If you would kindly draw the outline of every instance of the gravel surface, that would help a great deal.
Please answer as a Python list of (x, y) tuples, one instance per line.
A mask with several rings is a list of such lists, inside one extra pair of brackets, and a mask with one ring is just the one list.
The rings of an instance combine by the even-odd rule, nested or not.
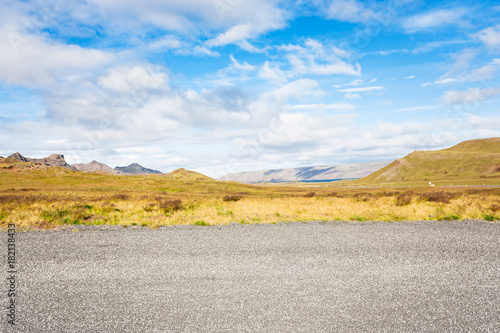
[[(5, 332), (359, 332), (500, 332), (500, 224), (481, 221), (442, 222), (430, 221), (411, 222), (299, 222), (275, 224), (214, 226), (210, 227), (192, 226), (163, 227), (158, 230), (111, 228), (16, 233), (17, 261), (17, 322), (15, 328), (6, 323), (7, 282), (2, 286), (0, 331)], [(2, 233), (5, 255), (7, 251), (7, 233)], [(7, 272), (5, 258), (2, 271)]]

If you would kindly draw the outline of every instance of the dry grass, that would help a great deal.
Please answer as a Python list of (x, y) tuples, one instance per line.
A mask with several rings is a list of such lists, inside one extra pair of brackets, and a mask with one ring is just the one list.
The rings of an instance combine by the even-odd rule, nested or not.
[(291, 196), (261, 196), (246, 197), (240, 200), (221, 200), (219, 196), (175, 195), (97, 195), (93, 193), (47, 193), (26, 195), (4, 194), (0, 196), (0, 226), (14, 221), (17, 225), (46, 227), (64, 224), (108, 224), (156, 226), (178, 224), (193, 224), (202, 225), (227, 224), (232, 222), (247, 223), (269, 223), (282, 221), (331, 220), (430, 220), (453, 219), (496, 219), (500, 205), (499, 192), (490, 190), (465, 192), (461, 193), (439, 191), (414, 193), (414, 191), (389, 193), (379, 192), (356, 192), (333, 193), (317, 194), (313, 197), (306, 194)]
[(140, 225), (155, 227), (162, 225), (184, 224), (208, 225), (234, 223), (271, 223), (281, 221), (331, 220), (403, 220), (478, 219), (497, 220), (500, 215), (500, 188), (452, 188), (426, 187), (406, 189), (359, 189), (316, 187), (312, 193), (310, 189), (293, 186), (257, 186), (217, 181), (183, 170), (171, 175), (131, 176), (113, 176), (98, 174), (84, 174), (56, 168), (31, 170), (16, 165), (13, 169), (0, 168), (0, 227), (15, 222), (18, 226), (47, 228), (65, 224), (105, 224)]

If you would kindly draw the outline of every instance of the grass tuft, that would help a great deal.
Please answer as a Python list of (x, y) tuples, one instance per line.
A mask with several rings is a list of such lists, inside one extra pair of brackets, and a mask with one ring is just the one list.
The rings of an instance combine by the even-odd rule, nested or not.
[(210, 224), (202, 220), (197, 221), (193, 222), (193, 225), (202, 226), (209, 226)]
[(489, 221), (494, 221), (498, 219), (497, 217), (491, 214), (485, 214), (484, 216), (484, 220)]

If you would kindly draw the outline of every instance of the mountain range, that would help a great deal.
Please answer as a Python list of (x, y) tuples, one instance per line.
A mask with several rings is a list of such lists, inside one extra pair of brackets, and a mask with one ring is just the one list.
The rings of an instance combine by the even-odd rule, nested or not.
[[(450, 148), (434, 151), (415, 151), (404, 157), (391, 162), (383, 162), (319, 166), (284, 169), (253, 171), (228, 174), (218, 180), (248, 183), (292, 181), (303, 181), (337, 179), (354, 179), (350, 183), (354, 185), (386, 184), (408, 182), (466, 180), (474, 180), (482, 183), (488, 181), (496, 184), (500, 179), (500, 137), (489, 138), (465, 141)], [(158, 174), (162, 172), (144, 167), (134, 162), (128, 166), (112, 168), (95, 160), (89, 163), (69, 165), (65, 160), (63, 155), (55, 154), (40, 159), (24, 157), (18, 152), (5, 158), (0, 156), (0, 162), (8, 161), (25, 162), (29, 168), (61, 167), (76, 171), (91, 172), (100, 172), (108, 174), (135, 175), (140, 174)], [(186, 177), (182, 170), (177, 173), (172, 173), (172, 177)], [(196, 173), (196, 177), (191, 175), (194, 180), (203, 179), (203, 175)]]
[(343, 179), (362, 178), (388, 165), (391, 162), (373, 162), (371, 163), (347, 164), (323, 166), (304, 167), (284, 169), (266, 170), (230, 173), (218, 179), (245, 183), (274, 182), (299, 181), (324, 180), (335, 179)]
[[(82, 163), (70, 165), (66, 162), (63, 155), (57, 154), (53, 154), (44, 158), (38, 159), (26, 157), (17, 152), (12, 154), (5, 159), (9, 160), (13, 160), (21, 162), (29, 162), (52, 167), (57, 166), (66, 168), (71, 170), (85, 172), (100, 172), (108, 174), (125, 175), (150, 174), (158, 174), (162, 172), (160, 171), (146, 168), (136, 163), (133, 163), (128, 166), (112, 168), (103, 163), (96, 161), (95, 160), (89, 163)], [(0, 159), (4, 159), (1, 156)]]

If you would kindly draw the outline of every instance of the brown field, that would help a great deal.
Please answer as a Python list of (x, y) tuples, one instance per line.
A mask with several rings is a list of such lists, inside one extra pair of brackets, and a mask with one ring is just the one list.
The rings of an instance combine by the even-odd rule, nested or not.
[(163, 175), (131, 176), (116, 176), (93, 173), (79, 173), (60, 168), (48, 168), (40, 170), (33, 170), (17, 164), (14, 168), (0, 168), (0, 227), (14, 222), (20, 227), (39, 227), (48, 228), (60, 225), (83, 224), (98, 225), (102, 224), (139, 225), (155, 228), (162, 225), (185, 224), (207, 225), (236, 223), (273, 223), (283, 221), (333, 220), (354, 220), (358, 221), (381, 220), (395, 221), (406, 220), (437, 220), (482, 219), (494, 221), (500, 216), (500, 188), (455, 187), (357, 188), (334, 187), (333, 183), (319, 187), (304, 187), (281, 185), (259, 186), (217, 181), (196, 173), (182, 170)]

